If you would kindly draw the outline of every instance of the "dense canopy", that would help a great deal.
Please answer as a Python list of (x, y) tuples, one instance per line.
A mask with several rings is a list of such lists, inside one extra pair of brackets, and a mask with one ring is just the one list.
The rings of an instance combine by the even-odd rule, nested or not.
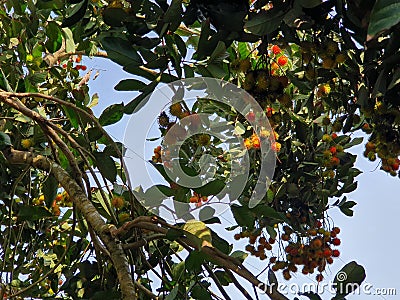
[[(397, 0), (360, 1), (356, 0), (226, 1), (138, 0), (132, 1), (80, 0), (6, 0), (0, 4), (0, 298), (119, 299), (236, 299), (231, 286), (246, 299), (253, 298), (237, 279), (242, 277), (254, 287), (254, 296), (263, 289), (271, 299), (290, 299), (275, 289), (277, 272), (287, 281), (299, 272), (320, 282), (327, 279), (325, 269), (340, 257), (340, 230), (328, 214), (332, 208), (352, 217), (355, 202), (346, 197), (357, 188), (356, 176), (362, 172), (353, 166), (357, 156), (350, 153), (351, 147), (363, 143), (365, 159), (377, 162), (381, 171), (399, 177), (400, 133), (400, 6)], [(107, 134), (107, 126), (118, 123), (125, 115), (139, 115), (149, 96), (163, 84), (176, 88), (168, 106), (151, 101), (159, 111), (155, 119), (158, 135), (147, 137), (157, 143), (153, 154), (146, 158), (164, 179), (164, 183), (145, 191), (129, 186), (123, 158), (126, 148)], [(103, 100), (89, 90), (91, 80), (95, 80), (101, 70), (89, 70), (84, 63), (87, 56), (112, 60), (132, 76), (123, 79), (114, 87), (118, 91), (136, 91), (139, 95), (126, 104), (116, 99), (97, 117), (91, 109)], [(229, 208), (236, 222), (222, 236), (209, 228), (208, 224), (221, 222), (211, 203), (226, 198), (232, 202)], [(192, 182), (189, 186), (168, 170), (174, 163), (193, 178), (204, 171), (204, 153), (212, 162), (214, 179), (200, 186)], [(349, 262), (342, 270), (348, 275), (346, 280), (333, 279), (337, 285), (336, 300), (343, 299), (349, 292), (339, 288), (349, 283), (362, 283), (366, 270), (355, 262)], [(147, 207), (146, 202), (161, 205), (167, 198), (179, 203), (184, 211), (175, 222), (165, 220)], [(243, 100), (238, 106), (190, 78), (218, 79), (224, 92), (241, 88)], [(258, 257), (270, 282), (264, 283), (242, 265), (248, 254)], [(248, 161), (248, 171), (239, 193), (234, 187), (233, 165)], [(233, 246), (223, 238), (229, 236), (248, 242), (244, 249), (232, 251)], [(186, 101), (184, 90), (206, 90), (202, 97)], [(263, 163), (272, 156), (273, 173), (263, 173)], [(261, 185), (266, 191), (256, 203), (250, 199)], [(222, 133), (230, 128), (239, 142), (222, 138)], [(196, 210), (204, 217), (199, 222), (184, 214)], [(298, 296), (321, 300), (318, 294)], [(171, 144), (179, 144), (177, 152), (168, 149)], [(186, 85), (175, 82), (185, 78)]]

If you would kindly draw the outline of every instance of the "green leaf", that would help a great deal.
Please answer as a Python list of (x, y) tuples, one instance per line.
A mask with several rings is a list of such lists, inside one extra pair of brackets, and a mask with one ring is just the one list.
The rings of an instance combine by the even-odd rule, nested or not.
[(255, 218), (252, 212), (248, 207), (236, 205), (236, 204), (231, 205), (231, 210), (236, 221), (239, 226), (244, 226), (252, 228), (254, 225)]
[(248, 257), (248, 253), (244, 252), (240, 250), (237, 250), (235, 251), (231, 254), (229, 255), (233, 258), (235, 258), (238, 259), (242, 264), (247, 257)]
[(76, 129), (80, 128), (79, 127), (79, 119), (77, 114), (75, 110), (69, 107), (65, 106), (63, 106), (63, 110), (64, 110), (67, 117), (71, 123), (72, 126)]
[(53, 175), (49, 175), (45, 182), (44, 180), (42, 192), (43, 191), (45, 202), (47, 207), (50, 208), (52, 204), (54, 199), (56, 198), (58, 187), (58, 183), (54, 176)]
[(117, 170), (115, 163), (115, 161), (109, 156), (108, 156), (101, 152), (96, 152), (94, 154), (96, 161), (96, 165), (99, 170), (103, 176), (111, 182), (116, 182)]
[(197, 193), (202, 195), (203, 196), (217, 195), (218, 193), (222, 191), (225, 186), (225, 182), (217, 179), (210, 182), (199, 188), (194, 188), (193, 190)]
[(238, 48), (237, 48), (239, 55), (240, 59), (245, 59), (250, 55), (250, 51), (248, 47), (248, 43), (243, 42), (239, 42), (238, 44)]
[(334, 280), (333, 285), (336, 290), (336, 296), (332, 299), (337, 299), (337, 300), (341, 299), (345, 296), (357, 289), (365, 279), (366, 275), (364, 267), (358, 264), (354, 261), (351, 261), (342, 268), (336, 275)]
[(224, 42), (220, 41), (219, 41), (216, 47), (210, 56), (209, 61), (208, 59), (208, 64), (210, 64), (215, 61), (217, 62), (221, 62), (221, 61), (229, 56), (227, 52), (226, 51), (226, 47)]
[(273, 208), (272, 207), (261, 204), (251, 209), (257, 216), (270, 218), (282, 221), (285, 221), (286, 218), (280, 213), (278, 212)]
[(375, 3), (370, 16), (370, 22), (368, 28), (368, 35), (367, 40), (373, 39), (376, 35), (385, 30), (389, 29), (400, 22), (400, 2), (397, 0), (377, 0)]
[(137, 52), (128, 41), (118, 37), (106, 37), (101, 40), (101, 43), (107, 52), (109, 58), (115, 62), (123, 66), (127, 66), (142, 65), (142, 60)]
[(61, 27), (70, 27), (74, 25), (81, 20), (82, 20), (85, 14), (89, 0), (84, 0), (79, 3), (73, 6), (68, 15), (65, 19), (64, 17)]
[(245, 24), (244, 28), (251, 33), (261, 36), (266, 35), (271, 33), (279, 27), (283, 16), (283, 12), (279, 11), (275, 12), (268, 11), (268, 12), (263, 11), (250, 18)]
[(46, 28), (46, 35), (48, 39), (45, 43), (45, 45), (47, 49), (50, 53), (53, 53), (60, 49), (62, 45), (62, 33), (59, 27), (56, 22), (48, 22)]
[(212, 243), (215, 248), (228, 255), (231, 252), (232, 248), (230, 244), (219, 235), (215, 232), (211, 230)]
[(363, 137), (359, 137), (352, 139), (351, 142), (348, 143), (343, 146), (344, 150), (345, 149), (361, 144), (363, 140)]
[(128, 15), (123, 8), (115, 7), (107, 7), (103, 12), (103, 19), (106, 24), (113, 27), (118, 27), (123, 26), (123, 22), (128, 16)]
[(214, 273), (220, 282), (223, 286), (228, 286), (231, 282), (232, 284), (232, 280), (225, 271), (223, 271), (217, 270), (219, 271), (215, 271)]
[(353, 214), (354, 213), (352, 209), (351, 208), (357, 204), (356, 202), (352, 201), (347, 201), (340, 205), (339, 208), (343, 214), (344, 214), (351, 217)]
[(72, 31), (68, 28), (63, 28), (62, 30), (64, 34), (65, 42), (65, 51), (68, 53), (74, 53), (76, 48), (74, 40)]
[(199, 213), (199, 219), (203, 221), (212, 218), (214, 215), (215, 217), (215, 209), (209, 206), (205, 206), (207, 207), (202, 208)]
[(185, 266), (186, 270), (192, 273), (196, 273), (194, 274), (201, 272), (201, 267), (204, 262), (206, 257), (204, 253), (200, 251), (196, 250), (192, 250), (194, 251), (191, 251), (185, 261)]
[(11, 142), (10, 137), (5, 133), (0, 131), (0, 151), (1, 151), (8, 147), (12, 145)]
[(93, 193), (93, 199), (94, 203), (97, 202), (99, 203), (104, 210), (105, 214), (105, 217), (107, 217), (107, 219), (111, 219), (112, 213), (109, 209), (111, 202), (108, 194), (105, 193), (105, 195), (104, 199), (100, 191), (101, 190), (97, 190), (97, 191)]
[(348, 185), (345, 185), (340, 191), (343, 193), (348, 193), (352, 192), (357, 189), (358, 182), (354, 182)]
[(175, 285), (171, 292), (165, 297), (165, 300), (172, 300), (176, 299), (179, 291), (179, 285)]
[(102, 138), (103, 136), (103, 134), (100, 129), (96, 127), (92, 127), (87, 130), (88, 137), (90, 142), (96, 141)]
[(173, 265), (172, 270), (172, 278), (177, 281), (179, 281), (182, 276), (184, 276), (185, 268), (185, 263), (186, 262), (182, 261), (178, 263)]
[(180, 20), (182, 12), (183, 12), (182, 4), (182, 0), (172, 0), (171, 4), (165, 13), (163, 18), (164, 22), (175, 22), (177, 19)]
[(148, 95), (152, 93), (160, 81), (161, 79), (161, 75), (160, 75), (152, 82), (144, 88), (142, 93), (132, 100), (126, 105), (124, 109), (124, 113), (128, 114), (132, 114), (133, 112), (137, 111), (145, 105), (149, 99)]
[(186, 44), (181, 37), (177, 34), (174, 35), (174, 40), (179, 51), (182, 57), (185, 58), (185, 57), (187, 53), (187, 48)]
[(53, 216), (51, 212), (49, 210), (42, 206), (32, 206), (24, 205), (19, 208), (18, 214), (18, 218), (21, 220), (25, 220), (34, 221), (46, 218), (49, 218)]
[(208, 288), (210, 284), (209, 282), (202, 281), (197, 284), (191, 289), (191, 298), (189, 299), (204, 300), (212, 300), (216, 298), (212, 297), (211, 296), (211, 295), (208, 289)]
[(190, 233), (203, 241), (207, 242), (206, 244), (210, 245), (212, 241), (212, 237), (210, 229), (207, 227), (205, 223), (200, 221), (194, 220), (190, 220), (186, 222), (182, 228), (185, 231)]
[(117, 122), (123, 117), (124, 113), (124, 107), (123, 103), (119, 104), (115, 104), (111, 105), (105, 109), (102, 113), (99, 118), (99, 121), (102, 126), (105, 126), (113, 124)]
[(120, 91), (142, 91), (147, 85), (144, 83), (138, 80), (134, 79), (124, 79), (126, 80), (121, 80), (114, 88), (115, 90)]

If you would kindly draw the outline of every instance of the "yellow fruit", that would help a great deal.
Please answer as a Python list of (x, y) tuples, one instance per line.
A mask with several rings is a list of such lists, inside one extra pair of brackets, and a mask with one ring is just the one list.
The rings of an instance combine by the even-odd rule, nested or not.
[(33, 141), (30, 139), (22, 139), (21, 141), (21, 145), (24, 149), (28, 149), (33, 145)]

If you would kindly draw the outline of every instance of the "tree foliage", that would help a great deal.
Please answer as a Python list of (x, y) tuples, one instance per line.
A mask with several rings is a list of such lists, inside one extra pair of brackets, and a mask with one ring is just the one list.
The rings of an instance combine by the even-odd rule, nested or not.
[[(323, 280), (325, 268), (339, 256), (340, 230), (329, 218), (329, 209), (340, 209), (346, 216), (352, 216), (355, 203), (345, 196), (357, 188), (356, 176), (362, 172), (354, 167), (356, 156), (350, 152), (353, 146), (364, 142), (366, 159), (378, 160), (381, 170), (399, 177), (400, 133), (400, 67), (399, 4), (392, 0), (362, 1), (339, 0), (241, 1), (177, 1), (27, 0), (1, 1), (0, 24), (0, 296), (15, 298), (32, 297), (36, 298), (97, 299), (101, 297), (132, 299), (207, 299), (232, 298), (224, 288), (234, 285), (248, 300), (252, 298), (237, 280), (238, 276), (266, 291), (270, 299), (288, 299), (267, 285), (275, 283), (275, 272), (281, 272), (288, 281), (295, 272), (312, 275), (318, 282)], [(160, 84), (195, 77), (210, 77), (234, 83), (252, 96), (269, 119), (270, 126), (255, 125), (263, 116), (249, 108), (239, 111), (208, 96), (186, 103), (183, 93), (167, 108), (160, 106), (158, 119), (160, 143), (149, 160), (165, 179), (165, 184), (143, 191), (130, 191), (123, 165), (124, 146), (112, 140), (105, 128), (120, 121), (124, 115), (139, 113), (147, 98)], [(181, 140), (179, 128), (198, 128), (203, 113), (214, 114), (209, 126), (234, 125), (234, 132), (244, 140), (234, 145), (233, 150), (248, 150), (249, 175), (239, 196), (227, 193), (236, 203), (229, 207), (238, 225), (225, 233), (248, 241), (246, 248), (238, 251), (201, 221), (186, 220), (171, 224), (147, 211), (138, 198), (162, 202), (151, 192), (156, 188), (188, 209), (200, 206), (200, 213), (211, 217), (215, 212), (206, 203), (234, 184), (229, 178), (235, 157), (223, 149), (223, 139), (203, 132), (182, 142), (177, 160), (187, 174), (199, 174), (202, 154), (210, 154), (215, 160), (215, 180), (198, 187), (188, 187), (166, 173), (163, 167), (170, 161), (164, 147), (170, 139)], [(133, 76), (122, 80), (114, 87), (118, 91), (139, 91), (138, 96), (127, 103), (112, 102), (97, 118), (91, 110), (99, 101), (97, 93), (90, 97), (88, 84), (94, 74), (83, 64), (86, 57), (101, 57), (112, 60)], [(249, 204), (263, 160), (263, 148), (274, 154), (275, 171), (266, 194), (256, 206)], [(242, 265), (248, 254), (258, 257), (269, 273), (269, 283), (263, 283)], [(341, 270), (349, 275), (348, 282), (361, 283), (365, 277), (365, 269), (351, 261)], [(334, 299), (343, 299), (346, 295), (339, 291)], [(153, 282), (149, 274), (158, 277), (159, 283)], [(207, 222), (219, 223), (215, 215)], [(308, 299), (319, 299), (318, 295), (309, 295)]]

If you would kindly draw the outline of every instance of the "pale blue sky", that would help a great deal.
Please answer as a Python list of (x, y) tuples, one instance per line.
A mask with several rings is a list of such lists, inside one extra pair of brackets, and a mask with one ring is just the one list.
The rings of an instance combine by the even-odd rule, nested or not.
[[(400, 246), (397, 230), (400, 213), (400, 203), (396, 195), (399, 190), (400, 184), (399, 178), (394, 178), (380, 170), (377, 162), (371, 163), (362, 156), (364, 144), (352, 148), (352, 152), (360, 154), (355, 165), (364, 172), (358, 176), (359, 186), (357, 190), (350, 194), (348, 198), (358, 203), (354, 208), (354, 217), (345, 217), (338, 209), (331, 209), (329, 213), (336, 225), (342, 229), (340, 236), (342, 243), (339, 248), (341, 255), (325, 276), (331, 281), (338, 270), (349, 261), (354, 260), (365, 267), (367, 274), (366, 282), (373, 286), (372, 291), (376, 288), (397, 288), (397, 296), (359, 295), (348, 296), (348, 299), (365, 299), (369, 300), (382, 299), (400, 299), (400, 281), (398, 275), (400, 267), (400, 258), (397, 257)], [(135, 92), (117, 92), (112, 88), (122, 79), (133, 78), (130, 74), (123, 72), (121, 67), (103, 59), (89, 59), (85, 58), (83, 62), (88, 68), (101, 69), (99, 77), (94, 81), (90, 81), (90, 94), (96, 92), (100, 95), (99, 105), (92, 110), (98, 117), (104, 108), (113, 103), (127, 103), (135, 96)], [(117, 141), (123, 141), (124, 137), (125, 127), (130, 116), (125, 116), (120, 123), (106, 127), (108, 131)], [(257, 259), (249, 257), (245, 262), (246, 266), (257, 273), (264, 268), (263, 263)], [(315, 275), (307, 276), (299, 274), (288, 283), (316, 283)], [(222, 226), (229, 226), (233, 218), (228, 214), (223, 216), (225, 221)], [(233, 299), (240, 299), (241, 295), (237, 290), (231, 289)], [(148, 118), (153, 116), (141, 115), (139, 111), (138, 120), (140, 125), (140, 118)], [(137, 131), (130, 133), (140, 138), (140, 126)], [(233, 242), (232, 236), (225, 236), (228, 241)], [(322, 295), (322, 299), (330, 299), (329, 295)], [(247, 243), (241, 242), (238, 246), (243, 246)], [(268, 297), (260, 295), (260, 300)], [(289, 295), (292, 300), (295, 295)], [(217, 230), (215, 224), (212, 229)], [(249, 285), (247, 290), (252, 291)], [(145, 157), (146, 161), (151, 157)], [(278, 277), (279, 281), (284, 281)]]

